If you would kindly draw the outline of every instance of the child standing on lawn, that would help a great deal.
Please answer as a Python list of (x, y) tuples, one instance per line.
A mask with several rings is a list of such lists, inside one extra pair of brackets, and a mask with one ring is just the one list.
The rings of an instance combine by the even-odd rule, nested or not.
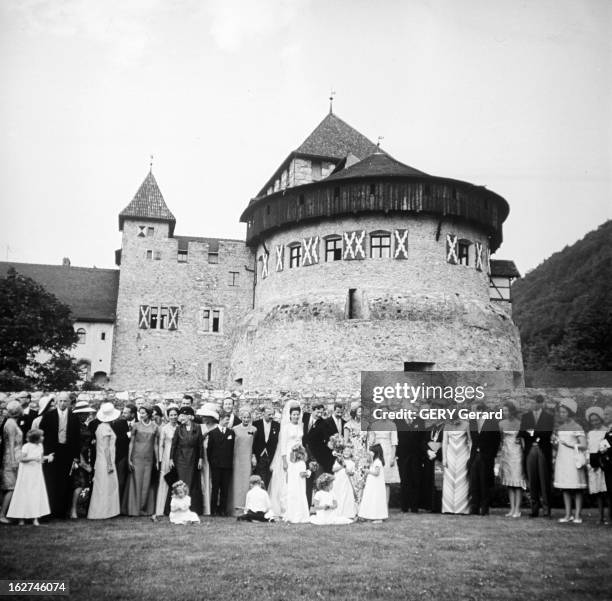
[(171, 523), (184, 525), (185, 524), (192, 524), (200, 522), (198, 515), (194, 512), (190, 510), (191, 503), (191, 499), (188, 493), (189, 489), (184, 481), (179, 480), (172, 487), (172, 497), (170, 505), (170, 514), (169, 518)]
[(337, 457), (333, 466), (334, 478), (331, 491), (337, 501), (338, 505), (337, 514), (353, 520), (356, 514), (356, 509), (355, 496), (352, 484), (350, 478), (355, 472), (355, 464), (352, 459), (353, 451), (351, 446), (347, 445), (342, 451), (342, 456)]
[(22, 448), (15, 488), (7, 514), (8, 518), (19, 518), (19, 525), (23, 525), (25, 519), (33, 519), (33, 526), (39, 526), (38, 518), (49, 514), (50, 510), (48, 498), (42, 470), (43, 461), (53, 462), (53, 453), (44, 457), (42, 444), (44, 437), (43, 431), (39, 429), (30, 429), (26, 436), (27, 442)]
[(388, 512), (384, 474), (384, 458), (382, 446), (379, 444), (375, 444), (370, 447), (371, 464), (368, 472), (361, 502), (358, 513), (358, 517), (367, 520), (371, 520), (376, 523), (388, 518)]

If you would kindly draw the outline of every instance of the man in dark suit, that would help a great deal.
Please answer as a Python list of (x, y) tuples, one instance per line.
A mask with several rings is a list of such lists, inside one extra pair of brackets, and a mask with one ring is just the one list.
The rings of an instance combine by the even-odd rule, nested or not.
[(229, 418), (227, 427), (232, 428), (237, 425), (241, 423), (238, 415), (235, 411), (235, 406), (233, 397), (226, 397), (222, 403), (222, 411), (228, 414)]
[(280, 424), (272, 419), (275, 411), (270, 406), (266, 406), (263, 411), (263, 418), (255, 421), (254, 420), (253, 425), (256, 429), (253, 440), (252, 455), (252, 464), (254, 469), (254, 473), (260, 476), (264, 484), (263, 488), (267, 489), (271, 477), (270, 466), (277, 447), (280, 429)]
[(234, 446), (235, 439), (234, 432), (228, 426), (230, 414), (225, 413), (220, 417), (219, 426), (208, 433), (208, 459), (211, 471), (212, 494), (211, 499), (211, 515), (228, 516), (227, 506), (229, 489), (232, 477)]
[[(323, 437), (323, 441), (326, 447), (331, 437), (336, 434), (343, 436), (344, 434), (344, 426), (346, 422), (342, 417), (344, 410), (344, 405), (337, 401), (334, 405), (333, 412), (331, 416), (323, 420), (324, 429), (322, 433)], [(323, 463), (323, 468), (325, 472), (332, 473), (334, 458), (331, 449), (326, 448), (326, 451)]]
[[(485, 516), (489, 514), (491, 495), (494, 484), (494, 470), (495, 458), (499, 449), (501, 438), (498, 420), (490, 418), (481, 418), (470, 421), (471, 452), (468, 467), (469, 472), (470, 510), (472, 514)], [(476, 407), (476, 411), (485, 412), (489, 411), (485, 404), (479, 403)]]
[(130, 427), (127, 420), (121, 417), (111, 423), (111, 427), (116, 434), (115, 451), (115, 464), (118, 481), (119, 491), (119, 497), (122, 501), (127, 484), (129, 473), (129, 464), (128, 460), (130, 436)]
[(544, 403), (545, 398), (541, 395), (536, 395), (533, 400), (531, 410), (523, 415), (518, 436), (524, 440), (524, 449), (525, 465), (531, 500), (531, 517), (538, 517), (542, 505), (545, 517), (551, 517), (551, 482), (552, 450), (551, 439), (554, 426), (554, 416), (546, 410)]
[(311, 408), (311, 412), (304, 412), (302, 416), (303, 436), (303, 444), (308, 454), (307, 465), (314, 461), (317, 463), (317, 469), (313, 471), (310, 478), (306, 478), (306, 492), (309, 507), (312, 503), (313, 487), (316, 480), (323, 472), (323, 462), (327, 461), (328, 454), (329, 450), (323, 441), (325, 432), (322, 417), (324, 409), (324, 405), (320, 403), (314, 403)]
[(396, 453), (400, 478), (400, 500), (402, 512), (409, 512), (418, 513), (425, 457), (425, 449), (426, 445), (425, 438), (427, 434), (424, 421), (419, 417), (413, 419), (408, 418), (395, 421), (398, 438)]
[(66, 517), (71, 500), (70, 474), (73, 462), (79, 462), (80, 454), (80, 426), (78, 418), (70, 409), (70, 398), (68, 393), (63, 392), (58, 395), (58, 407), (43, 415), (40, 426), (44, 433), (44, 455), (54, 453), (54, 458), (52, 462), (43, 465), (46, 484), (52, 516), (61, 518)]

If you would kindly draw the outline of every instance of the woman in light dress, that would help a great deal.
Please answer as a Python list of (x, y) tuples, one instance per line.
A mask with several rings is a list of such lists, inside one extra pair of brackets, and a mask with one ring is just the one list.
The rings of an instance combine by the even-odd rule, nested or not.
[(256, 431), (255, 427), (251, 424), (251, 412), (247, 409), (241, 409), (239, 412), (240, 424), (236, 424), (233, 428), (235, 434), (233, 468), (232, 475), (232, 481), (230, 486), (228, 515), (238, 516), (242, 514), (245, 503), (247, 493), (249, 489), (249, 478), (251, 474), (252, 464), (252, 449), (254, 434)]
[(352, 459), (355, 465), (354, 473), (349, 475), (355, 495), (355, 500), (357, 504), (360, 502), (370, 463), (370, 457), (368, 449), (368, 432), (361, 429), (361, 416), (362, 410), (359, 401), (354, 401), (351, 405), (349, 414), (350, 418), (344, 426), (344, 432), (345, 442), (352, 447)]
[(370, 447), (370, 453), (371, 463), (368, 472), (358, 513), (358, 517), (364, 520), (370, 520), (377, 523), (388, 518), (388, 503), (386, 493), (386, 488), (384, 474), (384, 453), (381, 444), (375, 444)]
[(396, 458), (396, 450), (398, 442), (397, 428), (394, 422), (385, 418), (384, 420), (377, 420), (375, 426), (377, 429), (370, 432), (368, 438), (368, 444), (370, 448), (373, 444), (378, 444), (382, 447), (384, 456), (384, 476), (386, 487), (386, 496), (388, 505), (390, 494), (390, 484), (400, 482), (399, 473)]
[(113, 402), (104, 402), (100, 407), (95, 418), (100, 422), (95, 431), (96, 443), (96, 458), (94, 471), (93, 485), (87, 519), (105, 519), (120, 515), (120, 505), (118, 479), (115, 467), (115, 453), (116, 435), (110, 424), (120, 416), (121, 412), (114, 408)]
[[(587, 487), (584, 454), (587, 448), (586, 437), (583, 428), (573, 420), (577, 410), (577, 402), (569, 398), (561, 401), (558, 408), (559, 423), (552, 442), (557, 446), (557, 453), (555, 461), (553, 485), (563, 491), (565, 514), (563, 518), (559, 519), (560, 523), (572, 522), (576, 524), (582, 523), (581, 515), (583, 492)], [(572, 516), (572, 496), (574, 497), (575, 512)], [(576, 464), (582, 456), (582, 467)]]
[(208, 435), (210, 431), (217, 427), (219, 420), (219, 416), (217, 404), (208, 402), (204, 404), (197, 412), (197, 416), (202, 420), (200, 425), (203, 439), (204, 453), (203, 466), (201, 472), (201, 486), (203, 498), (203, 515), (210, 515), (211, 511), (210, 503), (211, 497), (211, 487), (212, 487), (210, 470), (207, 447), (208, 443)]
[(159, 478), (156, 501), (155, 514), (151, 517), (155, 522), (156, 516), (163, 516), (169, 506), (168, 500), (169, 492), (169, 487), (164, 477), (170, 470), (170, 457), (173, 437), (178, 423), (178, 408), (175, 404), (167, 408), (167, 416), (168, 422), (162, 425), (160, 429), (158, 454)]
[(270, 468), (272, 473), (268, 490), (274, 515), (283, 517), (286, 511), (287, 503), (287, 480), (290, 454), (295, 445), (302, 445), (303, 426), (300, 421), (301, 409), (300, 405), (294, 401), (288, 401), (284, 406), (282, 412), (278, 444)]
[(502, 406), (503, 418), (499, 423), (499, 428), (502, 435), (502, 442), (500, 462), (500, 472), (502, 484), (507, 487), (510, 504), (510, 510), (506, 517), (518, 518), (521, 514), (520, 510), (522, 499), (522, 493), (526, 486), (526, 480), (524, 468), (522, 439), (518, 437), (520, 426), (517, 407), (510, 400)]
[(605, 437), (607, 429), (604, 424), (604, 410), (600, 407), (590, 407), (585, 412), (585, 416), (590, 428), (587, 434), (587, 442), (589, 457), (589, 461), (587, 465), (588, 485), (589, 493), (596, 497), (600, 516), (600, 524), (605, 523), (604, 514), (605, 499), (607, 495), (607, 490), (604, 473), (601, 466), (599, 450), (601, 444)]
[(444, 472), (442, 498), (442, 513), (459, 514), (469, 514), (469, 507), (468, 461), (470, 456), (471, 442), (469, 431), (469, 421), (457, 419), (444, 426), (442, 449), (442, 457)]
[(4, 423), (1, 435), (3, 443), (3, 455), (0, 459), (0, 489), (3, 494), (2, 504), (0, 510), (0, 523), (6, 524), (10, 523), (6, 516), (11, 500), (16, 483), (23, 440), (23, 434), (17, 422), (23, 411), (20, 402), (16, 400), (7, 403), (7, 417)]

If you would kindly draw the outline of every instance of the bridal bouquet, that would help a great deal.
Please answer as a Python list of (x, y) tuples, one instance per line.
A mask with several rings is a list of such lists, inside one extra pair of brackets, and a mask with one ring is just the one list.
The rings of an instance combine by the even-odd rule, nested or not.
[(335, 434), (331, 436), (328, 442), (328, 446), (332, 452), (335, 457), (341, 457), (346, 444), (344, 440), (340, 434)]

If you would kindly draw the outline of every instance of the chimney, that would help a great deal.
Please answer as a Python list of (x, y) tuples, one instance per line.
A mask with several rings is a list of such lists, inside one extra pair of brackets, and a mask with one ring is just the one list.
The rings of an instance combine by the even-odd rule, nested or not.
[(62, 266), (66, 267), (70, 267), (71, 263), (69, 258), (68, 257), (64, 257), (62, 260)]

